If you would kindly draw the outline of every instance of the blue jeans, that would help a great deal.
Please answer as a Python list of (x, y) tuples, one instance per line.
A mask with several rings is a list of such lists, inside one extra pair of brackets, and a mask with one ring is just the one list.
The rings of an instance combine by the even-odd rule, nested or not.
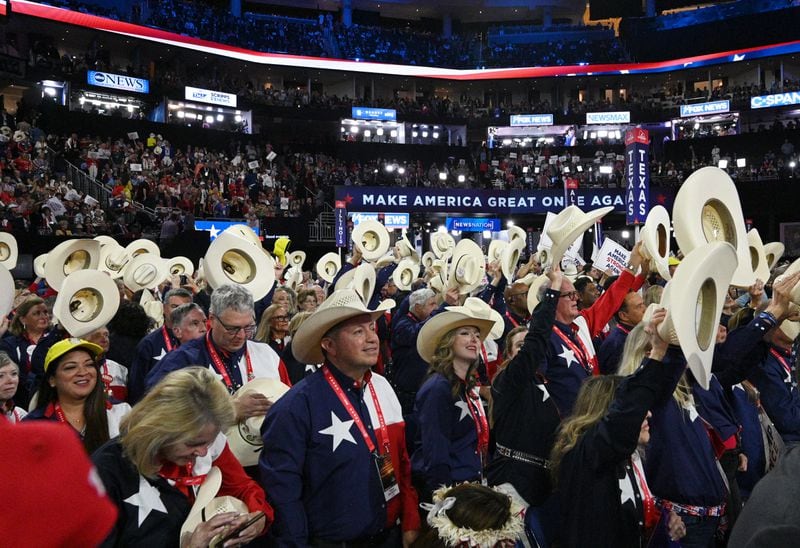
[(704, 517), (688, 516), (682, 515), (681, 517), (686, 527), (687, 534), (684, 538), (680, 539), (681, 548), (708, 548), (714, 546), (714, 541), (716, 532), (719, 525), (720, 517)]

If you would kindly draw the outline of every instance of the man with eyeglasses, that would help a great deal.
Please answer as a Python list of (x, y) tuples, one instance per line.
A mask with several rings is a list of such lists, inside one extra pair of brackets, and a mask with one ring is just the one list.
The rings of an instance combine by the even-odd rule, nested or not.
[[(146, 383), (148, 389), (155, 385), (162, 377), (172, 371), (195, 365), (206, 365), (217, 375), (232, 395), (245, 384), (257, 378), (268, 378), (277, 379), (290, 386), (289, 377), (283, 362), (269, 345), (249, 340), (256, 331), (253, 297), (248, 290), (239, 285), (222, 285), (212, 293), (209, 311), (210, 327), (204, 336), (190, 341), (165, 356), (147, 376)], [(265, 415), (272, 404), (263, 394), (247, 391), (233, 400), (239, 421), (252, 417)]]

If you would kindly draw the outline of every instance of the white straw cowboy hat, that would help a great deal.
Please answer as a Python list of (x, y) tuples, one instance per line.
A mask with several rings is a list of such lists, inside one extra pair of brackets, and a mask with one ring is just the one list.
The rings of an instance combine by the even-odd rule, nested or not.
[[(226, 432), (229, 447), (242, 466), (256, 466), (263, 447), (263, 441), (260, 431), (264, 419), (264, 415), (256, 417), (252, 417), (235, 424)], [(277, 379), (259, 378), (248, 382), (239, 389), (234, 397), (238, 397), (247, 392), (254, 392), (262, 394), (273, 403), (290, 389)]]
[(411, 242), (408, 237), (409, 236), (405, 233), (397, 240), (396, 245), (401, 259), (405, 258), (409, 258), (419, 264), (420, 258), (415, 247)]
[(63, 328), (73, 337), (82, 337), (107, 324), (117, 312), (120, 302), (119, 290), (113, 279), (105, 273), (95, 270), (78, 270), (66, 277), (57, 295), (53, 310), (53, 314)]
[(192, 276), (195, 270), (193, 262), (188, 257), (182, 256), (177, 256), (166, 260), (169, 273), (170, 276), (178, 276), (183, 275), (188, 276)]
[(431, 268), (436, 257), (431, 251), (426, 251), (421, 258), (421, 262), (425, 270)]
[(527, 303), (529, 312), (532, 313), (539, 303), (538, 293), (542, 285), (546, 283), (549, 280), (545, 274), (541, 274), (534, 279), (530, 285), (527, 295)]
[(488, 313), (491, 320), (493, 321), (493, 325), (488, 336), (490, 339), (496, 340), (501, 338), (505, 330), (505, 323), (503, 317), (496, 311), (489, 306), (486, 302), (479, 298), (475, 297), (468, 297), (465, 301), (463, 306), (474, 311), (477, 316), (484, 317)]
[(651, 271), (656, 270), (663, 279), (668, 280), (672, 277), (669, 272), (670, 236), (670, 220), (668, 211), (662, 206), (656, 205), (650, 211), (641, 232), (641, 251), (645, 259), (649, 259)]
[(318, 277), (326, 282), (331, 283), (341, 268), (341, 259), (337, 253), (333, 252), (329, 252), (322, 256), (316, 263), (316, 270)]
[(766, 256), (763, 243), (757, 229), (753, 228), (747, 234), (748, 246), (751, 263), (751, 267), (755, 275), (755, 277), (765, 283), (769, 280), (770, 274), (770, 266)]
[(6, 317), (10, 313), (13, 308), (13, 304), (15, 297), (15, 287), (13, 277), (8, 269), (0, 263), (0, 318)]
[(512, 282), (514, 274), (522, 252), (526, 246), (526, 239), (515, 238), (506, 245), (502, 251), (500, 263), (501, 269), (508, 282)]
[(485, 274), (485, 258), (481, 249), (474, 241), (465, 238), (460, 240), (453, 251), (450, 267), (448, 274), (448, 287), (458, 287), (459, 294), (467, 294), (479, 286), (483, 281)]
[(771, 242), (764, 245), (764, 252), (771, 271), (774, 268), (783, 255), (785, 251), (785, 247), (783, 243), (779, 242)]
[(321, 349), (320, 342), (325, 335), (335, 326), (352, 318), (368, 314), (373, 321), (395, 306), (395, 302), (391, 298), (381, 302), (375, 310), (369, 310), (354, 289), (335, 290), (301, 326), (295, 334), (292, 340), (292, 349), (294, 356), (300, 363), (309, 364), (319, 364), (325, 360)]
[(159, 256), (151, 253), (141, 253), (133, 258), (125, 268), (122, 277), (124, 285), (129, 289), (134, 292), (144, 289), (155, 289), (168, 278), (168, 270), (166, 261)]
[(111, 244), (111, 245), (115, 244), (119, 245), (117, 241), (113, 237), (106, 235), (99, 235), (92, 238), (96, 241), (100, 242), (101, 249), (107, 245)]
[(480, 330), (480, 340), (485, 340), (489, 335), (494, 325), (494, 321), (489, 313), (489, 309), (480, 309), (476, 307), (458, 306), (448, 306), (444, 311), (430, 317), (424, 324), (417, 337), (417, 351), (422, 359), (430, 364), (440, 340), (450, 331), (464, 326), (473, 326)]
[(160, 249), (154, 241), (142, 238), (133, 241), (125, 247), (126, 251), (134, 258), (139, 255), (145, 253), (153, 254), (160, 257)]
[(194, 531), (199, 524), (209, 520), (217, 514), (232, 512), (239, 514), (246, 514), (250, 511), (244, 502), (232, 496), (216, 497), (222, 484), (222, 475), (218, 467), (213, 466), (203, 481), (198, 491), (193, 505), (180, 531), (180, 536)]
[(613, 206), (602, 207), (585, 213), (576, 206), (572, 205), (564, 209), (553, 218), (548, 227), (546, 232), (552, 243), (549, 254), (545, 254), (541, 262), (542, 266), (560, 262), (567, 249), (590, 227), (608, 213), (613, 210)]
[(263, 250), (261, 245), (256, 246), (254, 242), (237, 235), (233, 232), (224, 231), (210, 245), (205, 255), (203, 265), (205, 278), (210, 286), (214, 289), (226, 284), (236, 284), (248, 289), (256, 301), (267, 295), (275, 283), (274, 261)]
[(402, 291), (410, 291), (412, 283), (418, 278), (419, 270), (419, 264), (411, 259), (407, 258), (400, 261), (392, 274), (392, 279), (397, 287)]
[(33, 262), (33, 269), (36, 276), (40, 278), (45, 278), (45, 268), (47, 257), (47, 253), (41, 254), (36, 257)]
[(448, 232), (437, 232), (432, 233), (430, 237), (431, 249), (436, 257), (440, 259), (445, 258), (449, 258), (452, 254), (456, 244), (454, 239)]
[(296, 292), (302, 287), (303, 279), (303, 272), (298, 268), (294, 267), (290, 267), (284, 274), (284, 285), (289, 288)]
[(395, 263), (396, 259), (393, 252), (391, 251), (376, 260), (376, 261), (372, 262), (376, 270), (380, 270), (380, 269)]
[(306, 252), (298, 250), (293, 252), (288, 253), (287, 262), (288, 267), (294, 267), (302, 271), (302, 268), (306, 259)]
[(679, 345), (695, 378), (704, 389), (708, 389), (716, 337), (721, 314), (730, 281), (737, 267), (737, 256), (733, 247), (726, 242), (712, 242), (697, 247), (683, 259), (663, 292), (660, 305), (653, 304), (646, 310), (644, 321), (649, 321), (656, 309), (663, 306), (667, 311), (667, 316), (658, 329), (660, 336), (674, 345)]
[(356, 267), (351, 269), (340, 277), (333, 289), (338, 290), (350, 288), (354, 289), (358, 295), (362, 298), (365, 304), (369, 303), (376, 284), (376, 272), (372, 265), (368, 263), (363, 263)]
[(501, 240), (492, 240), (489, 245), (487, 252), (487, 262), (492, 263), (490, 262), (500, 261), (502, 253), (505, 248), (508, 244), (508, 242)]
[(12, 234), (5, 232), (0, 232), (0, 264), (9, 270), (14, 269), (16, 266), (18, 258), (18, 246), (16, 238)]
[(147, 315), (154, 320), (156, 327), (161, 327), (164, 323), (164, 308), (162, 303), (156, 299), (149, 289), (143, 289), (139, 302), (139, 303), (144, 309)]
[(373, 220), (363, 220), (354, 229), (351, 236), (355, 247), (360, 251), (364, 259), (369, 260), (376, 260), (388, 252), (390, 241), (390, 236), (388, 231), (384, 225), (377, 221)]
[(114, 279), (122, 277), (126, 266), (131, 262), (132, 258), (129, 252), (115, 241), (107, 243), (101, 243), (100, 256), (100, 260), (98, 266), (98, 270), (108, 273)]
[(73, 272), (84, 269), (93, 270), (97, 269), (100, 259), (100, 243), (89, 239), (75, 239), (60, 243), (48, 253), (44, 269), (45, 277), (49, 286), (55, 290), (60, 291), (61, 286), (67, 276)]
[[(797, 259), (789, 265), (783, 273), (775, 278), (774, 283), (777, 283), (797, 272), (800, 271), (800, 259)], [(798, 283), (790, 290), (790, 298), (791, 302), (797, 305), (800, 305), (800, 283)]]
[(744, 220), (740, 200), (733, 182), (724, 170), (714, 167), (703, 167), (691, 174), (679, 189), (674, 202), (673, 211), (673, 224), (675, 237), (682, 252), (687, 255), (695, 248), (712, 241), (725, 241), (732, 245), (737, 253), (738, 265), (731, 284), (740, 287), (749, 287), (756, 281), (752, 268)]
[(258, 247), (263, 249), (262, 243), (259, 237), (254, 230), (245, 224), (234, 224), (226, 228), (222, 233), (231, 233), (249, 241)]
[(509, 243), (511, 243), (520, 238), (524, 243), (527, 243), (527, 233), (524, 229), (516, 225), (508, 228), (508, 233)]

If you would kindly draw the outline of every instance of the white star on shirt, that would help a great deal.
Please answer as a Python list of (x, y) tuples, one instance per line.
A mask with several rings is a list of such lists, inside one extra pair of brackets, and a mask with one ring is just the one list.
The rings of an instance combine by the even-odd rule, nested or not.
[(562, 353), (557, 356), (564, 359), (568, 368), (570, 367), (573, 362), (577, 364), (578, 362), (573, 351), (566, 346), (562, 345)]
[(138, 507), (138, 525), (140, 528), (151, 511), (155, 510), (167, 514), (167, 511), (161, 499), (158, 489), (151, 485), (141, 474), (139, 477), (139, 491), (123, 501)]
[(542, 395), (542, 400), (543, 402), (547, 400), (550, 396), (548, 391), (545, 385), (543, 384), (535, 384), (536, 388), (537, 388), (542, 391), (543, 397)]
[(307, 373), (312, 373), (316, 372), (317, 368), (317, 366), (313, 364), (306, 364), (304, 372)]
[(210, 230), (209, 229), (210, 235), (210, 239), (212, 240), (216, 238), (219, 234), (220, 230), (216, 228), (214, 224), (212, 224)]
[(690, 421), (693, 422), (697, 419), (699, 415), (697, 412), (696, 407), (692, 404), (688, 404), (685, 409), (688, 411)]
[(469, 407), (468, 406), (467, 402), (463, 401), (464, 400), (460, 400), (456, 402), (455, 401), (455, 406), (459, 408), (460, 408), (461, 412), (459, 419), (459, 421), (463, 420), (466, 416), (470, 415)]
[(332, 442), (333, 444), (332, 451), (336, 450), (342, 441), (348, 441), (356, 445), (356, 442), (349, 430), (353, 423), (353, 420), (341, 421), (333, 411), (331, 411), (331, 419), (332, 423), (330, 427), (320, 430), (319, 433), (332, 436)]
[(152, 360), (160, 361), (167, 353), (165, 348), (163, 346), (159, 355), (153, 356)]
[(632, 480), (626, 472), (625, 476), (619, 480), (619, 485), (621, 496), (621, 504), (624, 504), (628, 501), (632, 501), (635, 506), (635, 501)]

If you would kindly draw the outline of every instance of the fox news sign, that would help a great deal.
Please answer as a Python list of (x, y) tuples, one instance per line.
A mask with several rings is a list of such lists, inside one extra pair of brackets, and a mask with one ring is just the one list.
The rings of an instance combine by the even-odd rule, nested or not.
[(789, 92), (762, 96), (751, 97), (751, 109), (757, 109), (793, 105), (800, 104), (800, 91)]
[(186, 86), (185, 89), (185, 100), (194, 101), (235, 108), (237, 105), (237, 95), (222, 92)]
[(129, 91), (146, 94), (149, 93), (149, 80), (110, 73), (95, 71), (87, 71), (87, 83), (91, 85), (113, 89)]
[(697, 104), (685, 105), (680, 105), (680, 117), (688, 117), (700, 115), (719, 113), (726, 113), (730, 111), (730, 100), (721, 100), (717, 101)]
[(549, 126), (554, 124), (554, 119), (553, 114), (522, 114), (518, 115), (511, 115), (510, 120), (510, 126), (514, 127), (517, 126)]

